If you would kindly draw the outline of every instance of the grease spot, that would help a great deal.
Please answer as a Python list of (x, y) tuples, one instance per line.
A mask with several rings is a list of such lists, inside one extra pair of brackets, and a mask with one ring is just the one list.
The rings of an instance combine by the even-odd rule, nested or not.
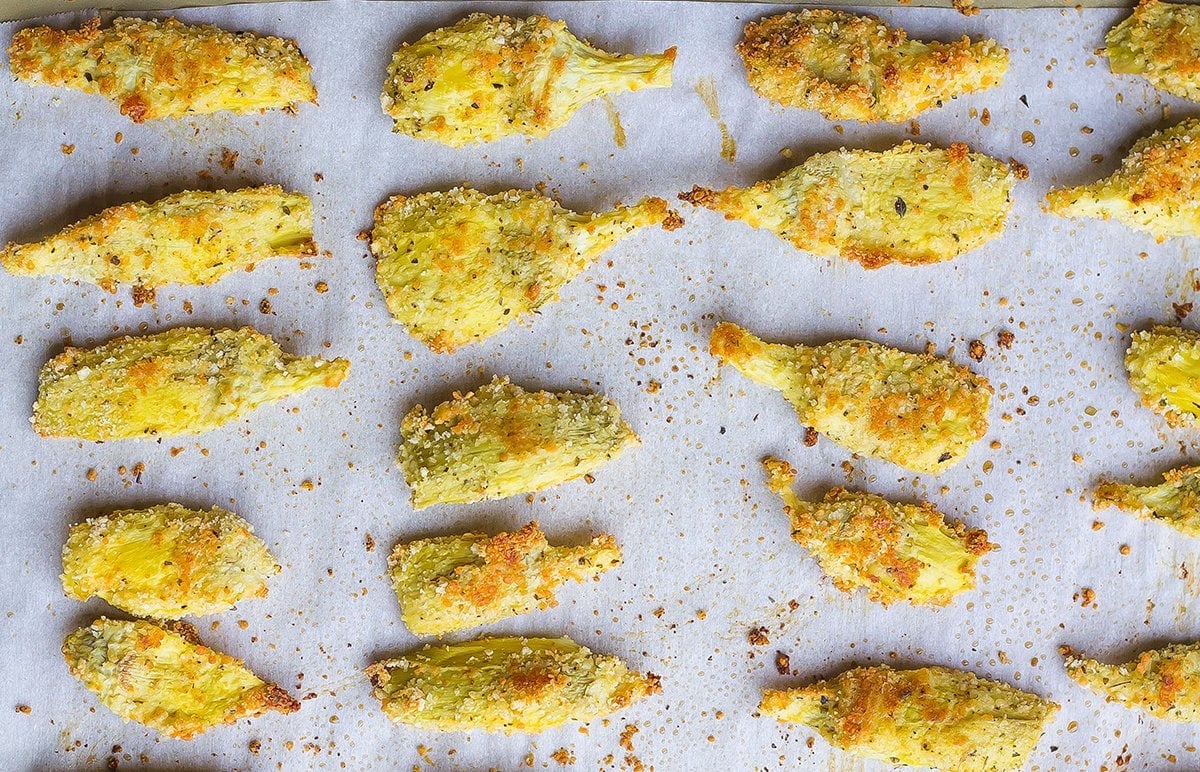
[(624, 148), (626, 144), (626, 133), (621, 121), (620, 115), (615, 104), (610, 97), (606, 95), (603, 99), (608, 117), (613, 129), (614, 141), (618, 148)]
[(696, 92), (704, 103), (711, 118), (716, 122), (721, 135), (721, 157), (729, 163), (733, 163), (736, 157), (737, 149), (736, 143), (730, 134), (726, 124), (721, 117), (715, 81), (712, 77), (699, 80), (694, 87)]

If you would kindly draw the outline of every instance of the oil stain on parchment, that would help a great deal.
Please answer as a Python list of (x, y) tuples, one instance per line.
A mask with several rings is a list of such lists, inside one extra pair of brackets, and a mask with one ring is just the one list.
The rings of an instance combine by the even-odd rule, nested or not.
[(613, 129), (615, 145), (619, 148), (624, 148), (626, 144), (626, 133), (621, 121), (620, 115), (613, 100), (609, 96), (605, 95), (603, 99), (608, 117)]
[(729, 133), (727, 125), (723, 120), (720, 112), (715, 81), (712, 77), (707, 77), (696, 82), (694, 89), (704, 103), (711, 118), (716, 122), (721, 135), (721, 157), (728, 162), (733, 163), (736, 157), (737, 149), (736, 142)]

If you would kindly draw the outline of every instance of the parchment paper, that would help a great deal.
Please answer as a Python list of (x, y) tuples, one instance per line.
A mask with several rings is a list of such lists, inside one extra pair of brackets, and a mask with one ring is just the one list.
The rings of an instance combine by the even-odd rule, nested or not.
[[(684, 230), (639, 232), (606, 255), (537, 318), (451, 356), (434, 356), (389, 320), (360, 233), (385, 197), (467, 183), (489, 191), (544, 184), (568, 206), (581, 210), (708, 185), (748, 184), (838, 145), (884, 148), (915, 135), (917, 126), (837, 124), (754, 97), (733, 49), (745, 21), (773, 10), (767, 6), (615, 2), (488, 4), (488, 10), (558, 16), (599, 45), (628, 52), (680, 47), (673, 89), (623, 95), (614, 100), (629, 143), (618, 148), (603, 103), (592, 104), (552, 138), (454, 150), (392, 134), (377, 101), (384, 68), (395, 46), (467, 13), (466, 3), (252, 4), (178, 12), (182, 19), (295, 37), (314, 64), (321, 105), (286, 114), (131, 124), (103, 99), (1, 80), (0, 241), (35, 239), (107, 205), (192, 188), (275, 182), (313, 195), (323, 259), (273, 262), (209, 288), (161, 289), (156, 308), (85, 285), (0, 275), (0, 527), (3, 537), (0, 619), (0, 758), (7, 769), (151, 768), (182, 769), (557, 769), (551, 755), (563, 747), (582, 769), (867, 769), (805, 730), (754, 716), (761, 688), (805, 683), (862, 662), (963, 667), (1057, 700), (1064, 708), (1041, 742), (1031, 769), (1198, 769), (1194, 727), (1173, 726), (1101, 701), (1063, 676), (1059, 644), (1117, 662), (1150, 645), (1200, 637), (1197, 543), (1116, 512), (1093, 513), (1083, 497), (1101, 473), (1143, 482), (1196, 455), (1195, 432), (1173, 430), (1134, 401), (1121, 366), (1130, 326), (1170, 318), (1196, 294), (1193, 239), (1160, 243), (1115, 224), (1059, 220), (1038, 208), (1048, 186), (1090, 180), (1111, 171), (1134, 138), (1191, 109), (1157, 94), (1141, 79), (1113, 76), (1094, 51), (1120, 12), (882, 12), (917, 36), (994, 36), (1014, 51), (1006, 85), (920, 116), (920, 142), (959, 141), (1030, 168), (1003, 238), (947, 265), (871, 271), (797, 252), (772, 235), (681, 204)], [(422, 644), (405, 630), (383, 568), (396, 540), (468, 529), (507, 530), (534, 519), (562, 542), (611, 531), (625, 547), (625, 565), (596, 583), (564, 589), (560, 607), (486, 628), (489, 634), (565, 635), (663, 676), (664, 693), (608, 719), (530, 737), (424, 733), (390, 725), (371, 696), (363, 666)], [(215, 730), (190, 743), (168, 740), (115, 717), (67, 673), (58, 649), (64, 634), (112, 608), (62, 597), (59, 554), (68, 526), (89, 515), (164, 501), (231, 508), (250, 520), (284, 565), (267, 598), (197, 622), (205, 640), (304, 698), (302, 711)], [(314, 391), (197, 438), (91, 444), (37, 438), (28, 425), (39, 366), (71, 339), (76, 345), (184, 324), (254, 325), (296, 353), (348, 356), (352, 375), (339, 391)], [(928, 344), (988, 375), (996, 388), (990, 433), (960, 466), (937, 478), (858, 458), (825, 439), (805, 448), (802, 426), (780, 395), (715, 367), (706, 337), (718, 319), (735, 320), (771, 340), (815, 341), (855, 335), (916, 351)], [(487, 381), (501, 373), (528, 387), (603, 391), (615, 399), (645, 442), (595, 475), (533, 497), (413, 512), (393, 457), (402, 413)], [(758, 461), (771, 453), (795, 464), (805, 496), (845, 483), (899, 499), (923, 499), (987, 532), (1002, 548), (982, 561), (980, 587), (946, 609), (885, 608), (835, 590), (790, 535), (780, 504), (764, 487)], [(738, 153), (734, 164), (720, 158), (720, 134), (694, 87), (710, 77)], [(987, 349), (982, 363), (967, 362), (967, 343), (979, 338)], [(748, 644), (749, 629), (767, 627), (770, 645)], [(792, 677), (776, 672), (776, 650), (789, 655)], [(1010, 351), (996, 344), (1001, 330), (1016, 336)], [(239, 153), (230, 171), (220, 165), (224, 149)], [(1094, 608), (1077, 601), (1083, 588), (1095, 590)], [(61, 26), (85, 20), (75, 13), (50, 20)], [(20, 24), (0, 26), (4, 47)]]
[[(274, 2), (274, 0), (193, 0), (187, 3), (176, 0), (106, 0), (94, 3), (82, 3), (77, 0), (8, 0), (0, 10), (0, 21), (16, 20), (78, 10), (89, 5), (115, 11), (142, 11), (248, 3)], [(1130, 7), (1137, 4), (1132, 0), (1078, 0), (1071, 2), (1060, 0), (977, 0), (972, 4), (978, 8), (1103, 8)], [(797, 2), (788, 4), (797, 7), (811, 7), (847, 6), (892, 8), (900, 6), (952, 8), (955, 0), (829, 0), (823, 3)], [(357, 2), (402, 2), (406, 0), (347, 0), (350, 6)], [(745, 0), (690, 0), (694, 2), (745, 2)], [(323, 2), (327, 0), (307, 0), (311, 2)]]

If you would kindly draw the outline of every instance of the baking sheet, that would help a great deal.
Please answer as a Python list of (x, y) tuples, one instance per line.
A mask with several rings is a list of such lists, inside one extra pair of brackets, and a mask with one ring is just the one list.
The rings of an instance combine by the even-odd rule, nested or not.
[[(79, 10), (87, 4), (74, 0), (7, 0), (0, 10), (0, 21), (23, 19)], [(178, 0), (105, 0), (90, 4), (110, 10), (131, 12), (246, 3), (274, 2), (274, 0), (238, 0), (232, 3), (227, 0), (194, 0), (182, 2)], [(973, 5), (979, 8), (1051, 8), (1074, 7), (1099, 8), (1130, 7), (1137, 4), (1132, 0), (1076, 0), (1070, 3), (1063, 0), (976, 0)], [(826, 7), (830, 6), (887, 7), (908, 6), (950, 8), (954, 7), (954, 0), (828, 0), (823, 3), (796, 2), (789, 4), (797, 7), (808, 6)], [(405, 0), (345, 0), (350, 5), (363, 2), (401, 2)], [(694, 2), (723, 2), (727, 0), (692, 0)], [(327, 0), (307, 0), (311, 2), (323, 2)], [(733, 3), (744, 0), (728, 0)]]
[[(210, 288), (160, 289), (156, 308), (62, 280), (0, 277), (0, 519), (4, 589), (0, 607), (0, 752), (6, 769), (164, 768), (179, 769), (480, 769), (555, 768), (562, 747), (581, 769), (869, 769), (804, 731), (753, 715), (761, 688), (804, 683), (862, 662), (955, 665), (1048, 696), (1064, 706), (1033, 758), (1032, 770), (1200, 768), (1193, 727), (1172, 726), (1102, 702), (1064, 678), (1059, 644), (1118, 661), (1152, 644), (1200, 637), (1196, 543), (1116, 512), (1092, 513), (1083, 496), (1101, 473), (1141, 481), (1196, 455), (1195, 433), (1172, 430), (1135, 403), (1123, 376), (1124, 326), (1166, 319), (1195, 296), (1194, 240), (1154, 241), (1114, 224), (1057, 220), (1038, 208), (1047, 186), (1089, 180), (1112, 170), (1134, 137), (1190, 110), (1134, 78), (1114, 78), (1093, 51), (1120, 13), (883, 11), (915, 35), (992, 35), (1014, 51), (1005, 87), (953, 101), (909, 126), (838, 124), (753, 97), (732, 48), (745, 21), (771, 12), (772, 6), (652, 3), (491, 3), (490, 11), (556, 15), (599, 45), (628, 52), (680, 47), (673, 89), (622, 95), (614, 101), (629, 142), (618, 148), (603, 104), (591, 104), (551, 138), (455, 150), (394, 135), (377, 101), (384, 68), (395, 46), (465, 14), (463, 3), (255, 4), (178, 12), (181, 18), (297, 38), (314, 65), (321, 106), (282, 113), (131, 125), (102, 99), (0, 80), (5, 152), (1, 155), (0, 240), (35, 238), (107, 205), (192, 188), (275, 182), (313, 195), (323, 259), (271, 262)], [(976, 149), (1029, 165), (1004, 237), (947, 265), (872, 271), (796, 252), (771, 235), (680, 204), (684, 230), (640, 232), (613, 249), (536, 318), (450, 356), (434, 356), (388, 319), (360, 233), (386, 196), (467, 183), (489, 191), (543, 184), (569, 207), (589, 210), (704, 185), (748, 184), (838, 145), (883, 148), (917, 134), (922, 142), (968, 141)], [(566, 635), (663, 676), (663, 693), (608, 719), (528, 737), (422, 733), (386, 721), (360, 672), (371, 661), (415, 648), (382, 571), (396, 540), (473, 528), (512, 529), (534, 518), (556, 539), (581, 540), (598, 529), (618, 535), (626, 564), (594, 584), (564, 590), (559, 608), (493, 625), (487, 633)], [(111, 609), (62, 597), (59, 552), (69, 524), (102, 511), (168, 501), (231, 508), (250, 520), (284, 565), (267, 598), (198, 622), (204, 640), (305, 698), (302, 711), (215, 730), (190, 743), (168, 740), (112, 716), (67, 673), (58, 651), (63, 634)], [(349, 357), (353, 371), (340, 390), (310, 392), (201, 437), (97, 444), (38, 439), (27, 424), (39, 366), (63, 346), (184, 324), (255, 325), (294, 352)], [(706, 336), (717, 320), (730, 318), (769, 339), (806, 341), (858, 335), (916, 351), (931, 343), (960, 363), (974, 338), (988, 350), (977, 366), (996, 386), (991, 433), (960, 466), (935, 479), (850, 455), (825, 439), (809, 449), (795, 416), (780, 395), (714, 366)], [(528, 387), (605, 391), (617, 401), (645, 444), (597, 472), (595, 484), (571, 483), (533, 497), (413, 512), (393, 457), (402, 413), (487, 381), (498, 373)], [(946, 609), (884, 608), (835, 590), (789, 534), (779, 503), (764, 488), (757, 461), (770, 453), (794, 463), (803, 495), (846, 483), (900, 499), (926, 498), (1002, 545), (982, 562), (980, 587)], [(733, 164), (721, 158), (721, 134), (695, 89), (710, 78), (738, 154)], [(771, 644), (750, 646), (747, 631), (766, 626)], [(776, 673), (775, 651), (787, 653), (795, 676)], [(1074, 600), (1083, 587), (1095, 590), (1094, 608)], [(1001, 330), (1016, 335), (1011, 351), (996, 345)], [(239, 154), (232, 170), (220, 165), (226, 149)], [(86, 15), (67, 14), (52, 23), (77, 25)], [(0, 26), (4, 47), (18, 23)]]

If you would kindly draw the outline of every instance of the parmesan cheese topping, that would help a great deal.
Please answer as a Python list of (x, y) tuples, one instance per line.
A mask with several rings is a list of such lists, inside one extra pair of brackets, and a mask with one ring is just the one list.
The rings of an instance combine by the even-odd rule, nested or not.
[(311, 68), (294, 41), (245, 33), (233, 33), (207, 25), (185, 25), (173, 18), (154, 20), (119, 17), (108, 28), (100, 29), (100, 19), (93, 19), (77, 30), (61, 30), (43, 26), (23, 29), (15, 33), (9, 53), (11, 70), (18, 79), (34, 84), (65, 87), (106, 97), (135, 123), (162, 118), (174, 118), (220, 112), (249, 113), (316, 102), (316, 91), (311, 80)]
[(394, 131), (456, 147), (516, 135), (543, 137), (565, 124), (585, 103), (611, 93), (670, 86), (675, 48), (658, 55), (625, 55), (608, 53), (584, 43), (568, 31), (565, 23), (538, 16), (521, 19), (475, 13), (453, 25), (430, 32), (412, 44), (404, 44), (393, 56), (381, 100), (384, 112), (394, 119)]
[(839, 256), (871, 269), (891, 264), (920, 265), (953, 259), (999, 236), (1012, 205), (1011, 190), (1016, 177), (1006, 164), (956, 143), (944, 149), (906, 142), (887, 151), (842, 150), (816, 155), (775, 179), (757, 183), (749, 188), (729, 188), (720, 192), (698, 186), (678, 197), (692, 204), (717, 211), (730, 220), (740, 220), (756, 228), (770, 230), (799, 249), (821, 256)]

